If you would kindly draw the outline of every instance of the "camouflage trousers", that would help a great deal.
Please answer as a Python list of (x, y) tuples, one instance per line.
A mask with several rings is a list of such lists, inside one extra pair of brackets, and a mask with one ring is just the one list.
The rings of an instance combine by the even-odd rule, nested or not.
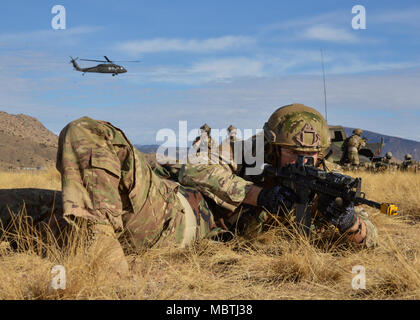
[(350, 164), (353, 165), (359, 165), (359, 158), (358, 151), (356, 150), (349, 150), (348, 153), (348, 159)]
[(189, 188), (185, 188), (174, 182), (161, 178), (155, 174), (141, 153), (134, 148), (121, 130), (106, 122), (83, 117), (68, 124), (60, 133), (57, 160), (57, 169), (62, 173), (62, 189), (64, 218), (71, 224), (76, 219), (86, 219), (97, 224), (110, 225), (118, 236), (128, 237), (133, 245), (137, 248), (174, 245), (185, 246), (197, 239), (213, 235), (217, 229), (212, 215), (203, 197), (199, 192)]

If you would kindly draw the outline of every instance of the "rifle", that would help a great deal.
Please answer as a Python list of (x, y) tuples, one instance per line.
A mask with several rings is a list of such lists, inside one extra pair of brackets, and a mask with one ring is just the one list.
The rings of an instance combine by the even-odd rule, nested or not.
[(315, 194), (322, 194), (334, 197), (337, 204), (344, 201), (351, 202), (355, 205), (364, 204), (378, 209), (383, 213), (389, 215), (398, 215), (398, 209), (395, 205), (387, 203), (380, 203), (366, 199), (365, 194), (361, 190), (362, 179), (352, 177), (338, 173), (326, 171), (325, 160), (320, 161), (323, 165), (323, 170), (314, 166), (314, 157), (299, 155), (295, 164), (289, 164), (284, 167), (277, 168), (267, 164), (264, 168), (263, 176), (269, 176), (274, 178), (275, 182), (287, 187), (295, 191), (299, 199), (296, 205), (296, 221), (298, 230), (307, 236), (309, 236), (312, 217), (311, 213)]

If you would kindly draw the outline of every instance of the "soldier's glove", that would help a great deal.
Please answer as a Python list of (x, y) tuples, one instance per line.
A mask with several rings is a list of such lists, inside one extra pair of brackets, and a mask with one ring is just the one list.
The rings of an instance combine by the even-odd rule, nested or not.
[(257, 201), (257, 205), (263, 207), (270, 212), (274, 214), (282, 213), (285, 209), (289, 211), (292, 209), (294, 203), (297, 202), (298, 198), (294, 191), (292, 189), (279, 185), (272, 188), (265, 188), (260, 191)]
[(343, 202), (341, 199), (337, 200), (333, 197), (325, 195), (321, 195), (318, 200), (318, 209), (324, 216), (328, 221), (338, 228), (340, 232), (344, 232), (353, 227), (357, 220), (354, 210), (354, 206), (353, 202)]

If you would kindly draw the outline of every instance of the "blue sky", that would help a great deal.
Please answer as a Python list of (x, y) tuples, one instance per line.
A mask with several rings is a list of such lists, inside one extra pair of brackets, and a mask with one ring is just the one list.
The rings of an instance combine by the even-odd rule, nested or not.
[[(0, 110), (15, 114), (22, 113), (36, 117), (49, 129), (57, 134), (70, 121), (85, 115), (109, 121), (123, 129), (134, 143), (153, 144), (158, 130), (164, 128), (178, 129), (178, 120), (188, 120), (188, 129), (199, 128), (205, 121), (214, 128), (225, 128), (232, 123), (239, 128), (259, 129), (276, 108), (294, 102), (304, 103), (324, 113), (324, 103), (320, 49), (323, 49), (325, 59), (329, 123), (361, 128), (386, 134), (420, 141), (420, 4), (416, 1), (278, 1), (91, 1), (5, 1), (0, 3)], [(70, 56), (100, 60), (104, 54), (114, 60), (141, 59), (141, 64), (123, 64), (129, 72), (112, 78), (110, 74), (80, 74), (68, 63)], [(51, 29), (52, 7), (58, 4), (66, 7), (66, 30)], [(359, 4), (366, 8), (366, 30), (352, 30), (352, 7)], [(91, 66), (89, 62), (79, 62), (82, 67)]]

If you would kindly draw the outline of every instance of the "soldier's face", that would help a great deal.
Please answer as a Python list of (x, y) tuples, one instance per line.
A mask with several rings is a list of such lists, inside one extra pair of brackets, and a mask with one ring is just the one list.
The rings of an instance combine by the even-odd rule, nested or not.
[[(317, 163), (319, 154), (318, 152), (296, 152), (292, 150), (284, 148), (281, 148), (281, 159), (280, 164), (281, 166), (285, 166), (288, 164), (295, 164), (298, 155), (301, 155), (314, 158), (314, 163)], [(307, 159), (305, 159), (305, 164), (307, 161)]]

